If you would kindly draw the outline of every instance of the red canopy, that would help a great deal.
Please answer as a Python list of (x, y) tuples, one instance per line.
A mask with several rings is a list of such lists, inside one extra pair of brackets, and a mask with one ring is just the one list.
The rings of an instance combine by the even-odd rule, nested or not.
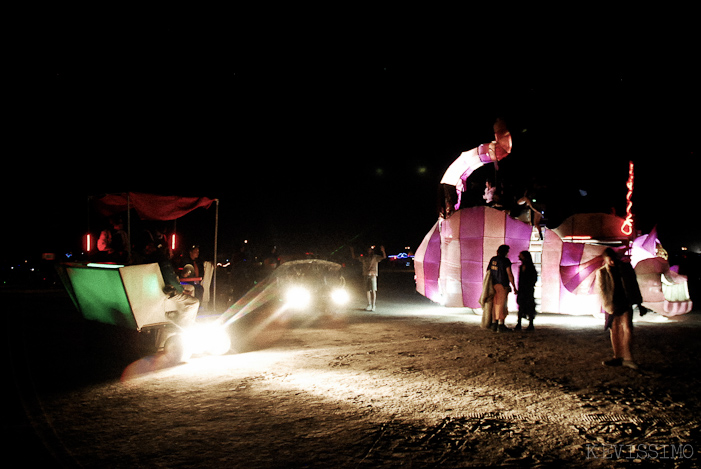
[(128, 207), (135, 209), (139, 217), (143, 220), (175, 220), (198, 208), (208, 208), (217, 200), (204, 197), (190, 197), (168, 196), (129, 192), (118, 194), (109, 194), (95, 200), (94, 205), (104, 216), (110, 216), (120, 212), (126, 211)]

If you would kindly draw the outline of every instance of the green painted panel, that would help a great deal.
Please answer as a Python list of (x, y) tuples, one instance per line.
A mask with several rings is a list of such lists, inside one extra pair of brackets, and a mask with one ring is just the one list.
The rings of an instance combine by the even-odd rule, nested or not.
[(86, 319), (93, 320), (108, 324), (136, 329), (136, 325), (120, 274), (118, 269), (89, 268), (79, 267), (67, 267), (67, 271), (81, 312)]

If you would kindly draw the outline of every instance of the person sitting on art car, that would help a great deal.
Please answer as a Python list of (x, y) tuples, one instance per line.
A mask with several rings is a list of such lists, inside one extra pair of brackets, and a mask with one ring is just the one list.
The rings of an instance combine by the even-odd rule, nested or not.
[(189, 292), (193, 293), (198, 300), (202, 301), (204, 293), (204, 288), (202, 284), (202, 280), (204, 275), (204, 266), (200, 258), (200, 249), (198, 245), (191, 245), (182, 256), (179, 263), (180, 279), (187, 284), (185, 286)]
[(157, 245), (154, 258), (158, 263), (164, 282), (163, 292), (171, 302), (170, 306), (175, 309), (166, 311), (165, 315), (167, 320), (183, 328), (191, 326), (195, 323), (199, 309), (200, 301), (192, 295), (186, 292), (177, 275), (173, 266), (172, 259), (172, 252), (166, 243)]

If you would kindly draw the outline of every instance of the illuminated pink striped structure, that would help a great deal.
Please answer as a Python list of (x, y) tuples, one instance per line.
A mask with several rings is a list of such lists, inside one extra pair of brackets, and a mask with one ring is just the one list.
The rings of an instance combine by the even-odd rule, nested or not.
[[(602, 239), (612, 239), (611, 234), (619, 231), (623, 219), (606, 214), (587, 214), (573, 216), (555, 230), (544, 229), (542, 242), (533, 231), (533, 226), (511, 218), (506, 212), (483, 206), (458, 210), (447, 219), (440, 219), (426, 235), (415, 254), (416, 289), (419, 293), (436, 302), (451, 307), (480, 308), (479, 299), (488, 262), (502, 243), (510, 246), (509, 257), (513, 264), (514, 275), (518, 283), (519, 252), (525, 250), (540, 254), (540, 290), (536, 296), (540, 299), (540, 312), (600, 315), (602, 310), (595, 286), (596, 271), (602, 266), (602, 255), (607, 245), (596, 244), (590, 235), (584, 234), (586, 230)], [(666, 260), (656, 257), (655, 246), (659, 242), (654, 232), (637, 240), (632, 246), (633, 262), (646, 306), (658, 313), (669, 316), (688, 312), (692, 309), (686, 278), (670, 270)], [(511, 295), (510, 310), (515, 310), (514, 295)]]
[(556, 232), (545, 229), (542, 250), (541, 277), (541, 311), (548, 312), (572, 314), (588, 314), (597, 315), (601, 313), (601, 304), (595, 286), (596, 271), (602, 266), (602, 255), (607, 246), (586, 244), (579, 242), (564, 242)]
[(532, 231), (532, 226), (511, 218), (505, 212), (484, 206), (461, 209), (448, 218), (439, 220), (426, 236), (415, 254), (415, 263), (417, 291), (432, 300), (447, 306), (479, 308), (479, 298), (481, 293), (483, 277), (489, 261), (496, 253), (498, 247), (503, 244), (510, 245), (509, 259), (517, 265), (519, 251), (528, 250)]

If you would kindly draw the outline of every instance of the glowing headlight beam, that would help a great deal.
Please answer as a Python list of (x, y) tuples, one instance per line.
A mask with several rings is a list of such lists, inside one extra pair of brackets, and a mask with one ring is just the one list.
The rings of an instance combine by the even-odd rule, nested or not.
[(231, 346), (230, 338), (225, 328), (215, 323), (210, 323), (206, 324), (198, 324), (188, 329), (183, 332), (183, 344), (186, 350), (192, 354), (197, 354), (208, 353), (214, 355), (221, 355), (227, 353)]
[(311, 301), (311, 296), (308, 290), (302, 287), (292, 287), (287, 290), (285, 297), (286, 303), (287, 306), (294, 309), (301, 309), (307, 307)]
[(348, 303), (349, 299), (349, 295), (346, 290), (341, 288), (336, 288), (338, 289), (333, 290), (331, 294), (331, 298), (334, 303), (340, 305), (344, 305)]

